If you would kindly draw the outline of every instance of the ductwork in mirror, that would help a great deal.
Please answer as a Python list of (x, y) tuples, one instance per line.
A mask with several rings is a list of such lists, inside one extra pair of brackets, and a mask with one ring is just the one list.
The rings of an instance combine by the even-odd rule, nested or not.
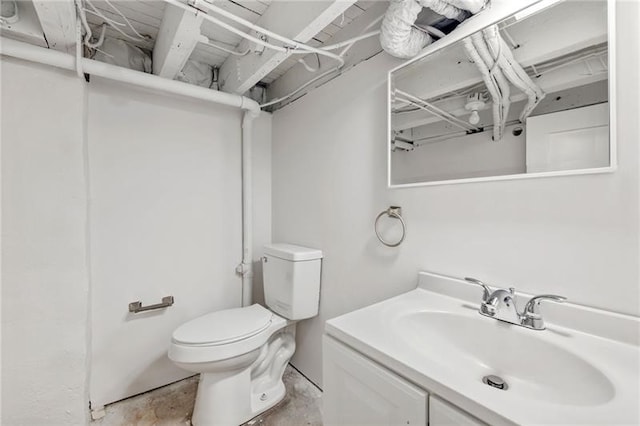
[(478, 13), (484, 7), (488, 0), (391, 0), (389, 7), (382, 22), (380, 39), (381, 45), (385, 51), (393, 56), (401, 58), (412, 58), (433, 41), (431, 32), (436, 34), (440, 31), (431, 28), (423, 29), (414, 24), (423, 8), (429, 8), (441, 16), (461, 22), (472, 14)]

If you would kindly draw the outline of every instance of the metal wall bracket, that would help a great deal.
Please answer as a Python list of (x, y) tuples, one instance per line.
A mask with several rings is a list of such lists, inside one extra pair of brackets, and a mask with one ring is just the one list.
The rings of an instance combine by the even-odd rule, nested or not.
[(129, 312), (136, 313), (152, 310), (160, 309), (168, 307), (174, 304), (174, 296), (167, 296), (163, 297), (161, 303), (146, 306), (142, 306), (142, 302), (138, 301), (129, 303)]

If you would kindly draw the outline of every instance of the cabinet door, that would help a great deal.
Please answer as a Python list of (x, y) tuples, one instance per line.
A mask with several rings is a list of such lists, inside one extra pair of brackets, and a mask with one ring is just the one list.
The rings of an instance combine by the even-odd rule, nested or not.
[(484, 426), (485, 424), (454, 406), (440, 399), (430, 395), (429, 400), (429, 426)]
[(423, 425), (427, 425), (427, 393), (399, 377), (330, 337), (324, 335), (323, 340), (323, 416), (325, 425)]

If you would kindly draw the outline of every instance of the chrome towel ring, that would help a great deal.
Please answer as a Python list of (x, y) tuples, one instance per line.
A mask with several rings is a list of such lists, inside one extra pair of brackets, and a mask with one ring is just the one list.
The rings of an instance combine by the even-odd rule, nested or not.
[[(397, 206), (390, 206), (389, 208), (383, 211), (376, 217), (375, 221), (374, 228), (376, 235), (380, 242), (389, 247), (397, 247), (403, 242), (406, 235), (406, 225), (401, 215), (401, 207)], [(389, 217), (399, 220), (401, 224), (402, 228), (402, 235), (398, 242), (390, 243), (384, 240), (380, 234), (378, 230), (378, 225), (379, 221), (385, 214)]]

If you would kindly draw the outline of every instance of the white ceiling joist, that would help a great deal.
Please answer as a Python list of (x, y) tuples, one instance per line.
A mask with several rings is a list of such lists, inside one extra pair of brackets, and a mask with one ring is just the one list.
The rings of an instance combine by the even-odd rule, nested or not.
[(76, 40), (76, 12), (73, 0), (61, 0), (57, 1), (45, 0), (34, 0), (33, 4), (41, 24), (49, 48), (69, 53), (74, 53)]
[[(295, 90), (317, 75), (318, 75), (336, 66), (332, 61), (323, 59), (322, 64), (318, 71), (312, 74), (301, 64), (297, 64), (291, 68), (284, 74), (271, 83), (268, 88), (268, 100), (279, 98)], [(325, 41), (325, 45), (338, 43), (360, 35), (365, 32), (379, 29), (380, 23), (368, 29), (371, 23), (384, 15), (388, 7), (388, 3), (380, 1), (375, 3), (368, 9), (332, 37)], [(345, 64), (343, 69), (347, 69), (379, 52), (382, 48), (380, 47), (379, 36), (375, 36), (357, 43), (344, 55)], [(311, 90), (323, 84), (339, 74), (336, 73), (320, 80), (307, 90)], [(296, 98), (292, 97), (291, 99), (276, 106), (280, 107)], [(333, 51), (339, 53), (341, 49)], [(306, 93), (302, 91), (298, 96)], [(398, 65), (403, 61), (398, 60)], [(314, 65), (314, 60), (309, 62)]]
[(200, 35), (200, 28), (203, 18), (201, 14), (196, 15), (190, 12), (168, 4), (165, 9), (163, 17), (153, 51), (153, 73), (159, 76), (171, 79), (174, 79), (182, 69), (195, 48), (198, 42)]
[[(339, 16), (355, 2), (355, 0), (335, 0), (330, 2), (326, 1), (287, 1), (273, 2), (270, 6), (256, 23), (260, 27), (302, 43), (306, 43)], [(261, 55), (251, 54), (244, 56), (231, 56), (223, 63), (220, 72), (222, 91), (243, 94), (261, 80), (292, 54), (285, 52), (278, 52), (267, 48)], [(240, 52), (249, 46), (246, 41), (241, 44)]]

